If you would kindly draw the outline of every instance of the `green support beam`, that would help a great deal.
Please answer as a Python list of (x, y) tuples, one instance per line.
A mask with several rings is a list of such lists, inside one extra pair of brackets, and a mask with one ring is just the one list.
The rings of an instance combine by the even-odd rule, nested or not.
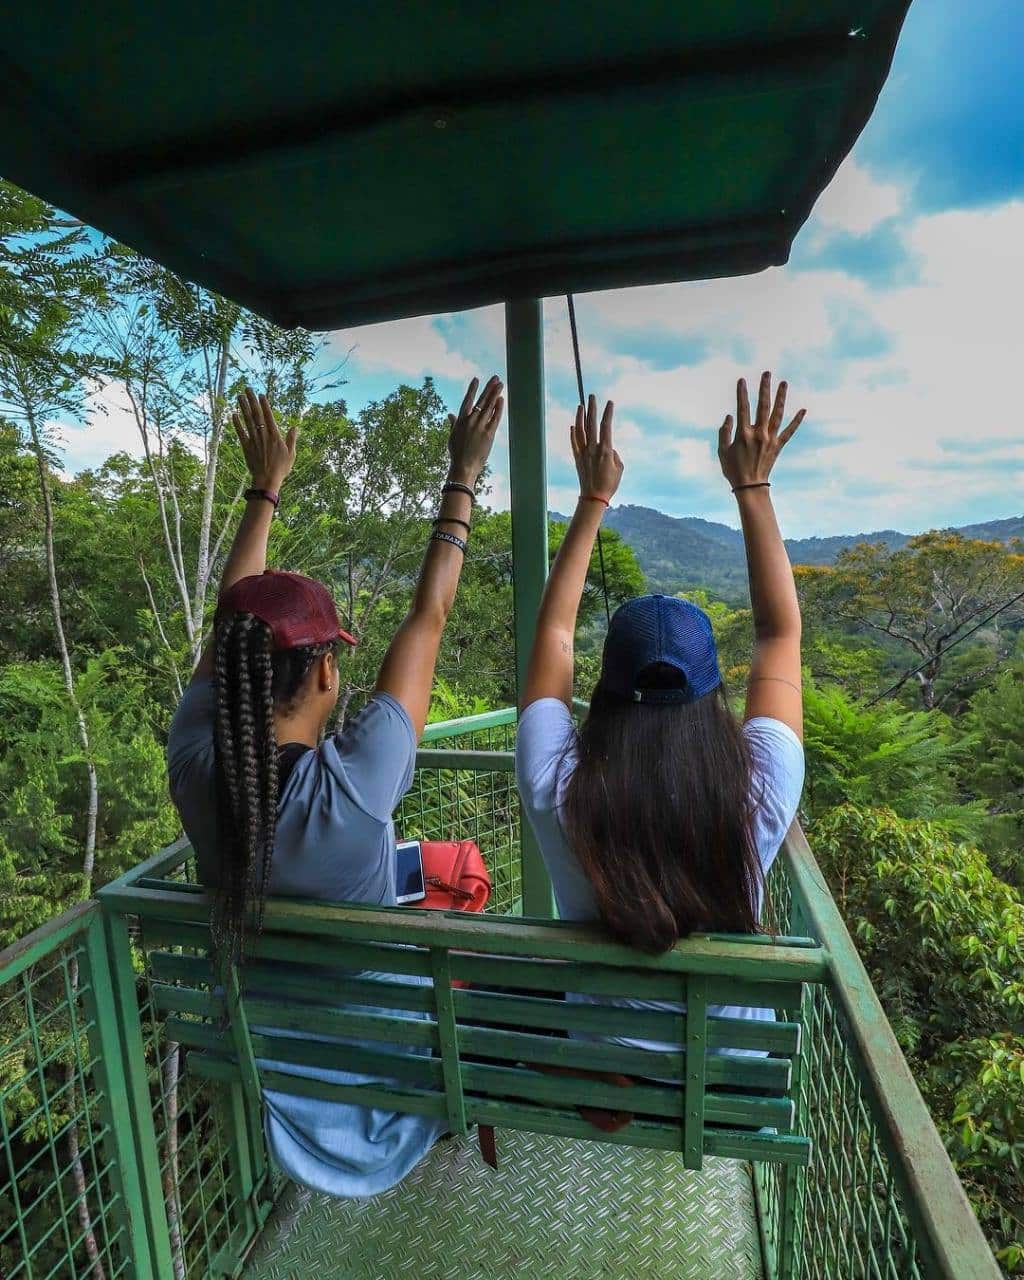
[[(518, 691), (522, 688), (548, 566), (547, 523), (547, 486), (544, 417), (543, 326), (541, 300), (528, 299), (505, 304), (508, 390), (515, 632)], [(524, 915), (549, 918), (555, 913), (551, 885), (533, 834), (525, 821), (521, 832), (523, 903)]]

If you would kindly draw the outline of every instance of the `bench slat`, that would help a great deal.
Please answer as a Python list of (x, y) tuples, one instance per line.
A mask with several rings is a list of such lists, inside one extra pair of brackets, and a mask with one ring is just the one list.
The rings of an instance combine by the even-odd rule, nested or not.
[[(499, 1127), (505, 1125), (527, 1131), (587, 1139), (617, 1145), (637, 1146), (664, 1150), (681, 1151), (681, 1137), (678, 1126), (636, 1120), (616, 1132), (606, 1132), (591, 1126), (576, 1113), (532, 1107), (526, 1104), (502, 1103), (468, 1099), (468, 1109), (474, 1121)], [(747, 1133), (743, 1131), (706, 1129), (704, 1135), (704, 1154), (725, 1156), (731, 1158), (805, 1165), (809, 1162), (811, 1146), (809, 1139), (800, 1136)]]
[(294, 1076), (278, 1071), (270, 1070), (262, 1073), (264, 1087), (269, 1090), (309, 1097), (322, 1100), (347, 1102), (362, 1106), (423, 1115), (446, 1120), (446, 1103), (443, 1095), (377, 1085), (348, 1085), (332, 1084), (305, 1077)]
[[(432, 1059), (358, 1051), (359, 1064), (351, 1064), (355, 1070), (389, 1070), (404, 1083), (421, 1086), (415, 1090), (373, 1085), (343, 1085), (269, 1069), (260, 1073), (265, 1088), (327, 1101), (345, 1101), (442, 1116), (445, 1108), (440, 1063)], [(566, 1132), (564, 1123), (554, 1129), (538, 1128), (537, 1119), (548, 1114), (567, 1119), (574, 1136), (605, 1140), (606, 1135), (573, 1111), (558, 1111), (557, 1103), (576, 1104), (580, 1081), (539, 1076), (521, 1080), (523, 1073), (479, 1066), (463, 1077), (475, 1092), (465, 1094), (466, 1115), (483, 1120), (499, 1105), (504, 1114), (493, 1123), (507, 1124), (528, 1110), (535, 1132)], [(707, 1098), (706, 1117), (709, 1122), (734, 1125), (771, 1126), (782, 1131), (791, 1127), (793, 1109), (790, 1100), (709, 1094)], [(587, 1081), (587, 1103), (617, 1109), (637, 1109), (652, 1115), (674, 1116), (680, 1093), (643, 1087), (624, 1088)], [(193, 1051), (187, 1058), (188, 1068), (204, 1078), (236, 1084), (241, 1076), (235, 1060)], [(678, 1151), (680, 1141), (678, 1124), (660, 1126), (646, 1120), (635, 1120), (627, 1127), (634, 1136), (647, 1129), (661, 1136), (652, 1145)], [(771, 1136), (737, 1130), (728, 1138), (737, 1149), (750, 1139)], [(527, 1100), (517, 1103), (504, 1100), (509, 1093)], [(500, 1103), (486, 1095), (496, 1093), (503, 1099)], [(666, 1095), (675, 1106), (667, 1106), (665, 1098), (653, 1095)], [(498, 1072), (485, 1080), (482, 1072)], [(546, 1102), (556, 1104), (554, 1109), (540, 1105)], [(735, 1158), (752, 1158), (746, 1153)], [(400, 1066), (401, 1076), (393, 1070)]]
[[(562, 1030), (683, 1044), (686, 1032), (686, 1014), (586, 1004), (536, 996), (525, 996), (457, 989), (452, 992), (459, 1021), (508, 1023), (515, 1027)], [(268, 966), (251, 966), (246, 977), (260, 995), (282, 1000), (305, 1001), (304, 1007), (336, 1009), (339, 1001), (368, 1008), (392, 1008), (429, 1013), (433, 1011), (433, 991), (427, 986), (393, 983), (385, 984), (375, 979), (349, 979), (319, 1000), (310, 999), (308, 978), (290, 980)], [(800, 1048), (800, 1024), (709, 1016), (708, 1023), (709, 1049), (732, 1048), (794, 1055)], [(222, 1001), (208, 992), (153, 982), (150, 994), (161, 1012), (185, 1012), (215, 1017), (222, 1013)], [(151, 968), (165, 978), (186, 981), (209, 979), (209, 962), (155, 952)], [(630, 1070), (626, 1067), (608, 1067), (612, 1070)]]
[[(604, 1036), (623, 1036), (681, 1045), (685, 1041), (686, 1013), (571, 1002), (539, 996), (521, 996), (470, 990), (454, 991), (456, 1008), (460, 1019), (484, 1022), (507, 1022), (516, 1026), (587, 1032)], [(791, 1054), (799, 1049), (800, 1029), (797, 1023), (708, 1016), (708, 1043), (711, 1048), (737, 1048)]]

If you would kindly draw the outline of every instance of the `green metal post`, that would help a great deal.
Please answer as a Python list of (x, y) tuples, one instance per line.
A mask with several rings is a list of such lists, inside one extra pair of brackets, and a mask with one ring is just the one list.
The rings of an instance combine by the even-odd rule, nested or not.
[(127, 1106), (134, 1119), (135, 1159), (146, 1212), (153, 1274), (160, 1277), (172, 1276), (174, 1272), (169, 1228), (161, 1180), (160, 1161), (152, 1114), (141, 1020), (127, 921), (107, 908), (102, 901), (112, 990), (120, 1033)]
[(106, 1143), (111, 1165), (111, 1178), (120, 1193), (124, 1210), (124, 1221), (133, 1263), (135, 1280), (147, 1280), (156, 1274), (150, 1252), (149, 1225), (135, 1151), (135, 1120), (132, 1114), (124, 1072), (123, 1052), (104, 934), (104, 921), (98, 907), (91, 918), (85, 934), (87, 977), (83, 998), (90, 1025), (89, 1037), (93, 1047), (93, 1069), (99, 1090), (101, 1115), (108, 1132)]
[[(547, 489), (544, 418), (543, 332), (542, 303), (538, 298), (506, 303), (506, 328), (515, 631), (518, 690), (522, 687), (548, 567), (547, 524)], [(555, 913), (551, 885), (533, 834), (524, 821), (521, 836), (523, 911), (527, 916), (550, 917)]]
[[(781, 1168), (778, 1209), (779, 1221), (776, 1226), (778, 1280), (793, 1280), (799, 1274), (802, 1256), (803, 1211), (807, 1173), (806, 1167), (787, 1166)], [(815, 996), (809, 986), (804, 985), (798, 1019), (801, 1027), (801, 1053), (794, 1055), (791, 1095), (794, 1102), (797, 1133), (808, 1133), (807, 1105), (803, 1077), (809, 1047), (808, 1042), (811, 1031), (811, 1003)], [(790, 933), (803, 932), (809, 927), (798, 900), (793, 900), (788, 927)], [(784, 1011), (777, 1011), (781, 1018)]]

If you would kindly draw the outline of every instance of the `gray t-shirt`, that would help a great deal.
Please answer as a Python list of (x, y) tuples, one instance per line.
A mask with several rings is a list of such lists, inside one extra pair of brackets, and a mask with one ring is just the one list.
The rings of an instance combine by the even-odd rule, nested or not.
[[(568, 707), (558, 699), (544, 698), (528, 706), (520, 717), (516, 745), (516, 770), (521, 799), (550, 876), (560, 917), (565, 920), (596, 921), (600, 917), (593, 888), (565, 837), (560, 815), (566, 787), (577, 762), (576, 733)], [(767, 875), (795, 815), (803, 785), (804, 757), (802, 745), (793, 730), (778, 720), (759, 716), (744, 723), (743, 730), (753, 761), (752, 793), (754, 843), (763, 873)], [(603, 1001), (599, 998), (570, 993), (568, 999), (651, 1009), (682, 1009), (683, 1005), (629, 998)], [(709, 1006), (709, 1014), (771, 1021), (775, 1015), (770, 1009), (733, 1006)], [(611, 1037), (624, 1044), (655, 1049), (671, 1049), (679, 1046), (622, 1037)], [(756, 1055), (757, 1051), (732, 1050), (736, 1053)]]
[[(271, 895), (395, 905), (395, 838), (391, 813), (412, 782), (416, 745), (412, 724), (404, 708), (388, 694), (377, 693), (343, 730), (324, 739), (318, 749), (306, 751), (296, 761), (281, 792), (275, 845), (268, 891)], [(185, 692), (172, 723), (168, 744), (168, 766), (171, 794), (197, 856), (200, 878), (208, 887), (218, 885), (217, 821), (214, 764), (215, 701), (212, 680), (195, 680)]]
[[(281, 791), (269, 890), (272, 895), (395, 906), (395, 838), (391, 814), (413, 779), (417, 740), (405, 709), (388, 694), (377, 693), (343, 730), (298, 757)], [(266, 1136), (277, 1163), (293, 1180), (335, 1196), (356, 1197), (379, 1194), (399, 1182), (439, 1138), (447, 1123), (439, 1119), (300, 1096), (276, 1090), (264, 1090)], [(197, 680), (185, 692), (169, 732), (168, 761), (171, 793), (196, 854), (203, 883), (213, 888), (218, 881), (214, 756), (215, 706), (212, 680)], [(359, 1072), (306, 1067), (261, 1058), (261, 1068), (343, 1084), (394, 1084), (394, 1080)], [(318, 971), (302, 970), (312, 984), (337, 990), (344, 982), (334, 971)], [(300, 1034), (262, 1026), (256, 1030), (278, 1038)], [(384, 1008), (380, 1011), (418, 1019), (427, 1015)], [(382, 1006), (386, 1005), (386, 982), (402, 980), (376, 973), (382, 980)], [(409, 976), (404, 982), (417, 984), (429, 981)]]

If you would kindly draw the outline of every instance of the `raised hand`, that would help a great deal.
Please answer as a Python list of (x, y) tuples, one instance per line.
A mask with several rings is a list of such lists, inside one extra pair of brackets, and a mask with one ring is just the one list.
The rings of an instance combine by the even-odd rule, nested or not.
[(740, 379), (737, 386), (736, 432), (733, 436), (734, 419), (731, 414), (727, 416), (719, 431), (718, 455), (724, 476), (734, 490), (741, 486), (764, 484), (768, 479), (778, 455), (795, 433), (805, 416), (806, 410), (802, 409), (793, 417), (785, 428), (781, 430), (788, 387), (786, 381), (780, 381), (773, 406), (771, 398), (771, 373), (766, 371), (761, 376), (755, 421), (751, 424), (749, 400), (745, 380)]
[(503, 384), (495, 374), (489, 380), (477, 400), (478, 378), (472, 378), (457, 416), (449, 414), (450, 437), (449, 442), (449, 453), (451, 461), (450, 478), (471, 487), (475, 484), (488, 459), (504, 407)]
[(577, 410), (575, 420), (570, 429), (571, 446), (579, 478), (581, 497), (597, 497), (609, 502), (618, 488), (624, 469), (621, 459), (613, 447), (613, 425), (614, 403), (607, 401), (599, 427), (597, 420), (597, 405), (595, 397), (590, 395), (586, 411), (581, 404)]
[(292, 469), (295, 460), (297, 428), (293, 427), (283, 436), (266, 395), (257, 396), (247, 387), (238, 398), (238, 411), (232, 415), (232, 423), (239, 440), (254, 487), (277, 491)]

